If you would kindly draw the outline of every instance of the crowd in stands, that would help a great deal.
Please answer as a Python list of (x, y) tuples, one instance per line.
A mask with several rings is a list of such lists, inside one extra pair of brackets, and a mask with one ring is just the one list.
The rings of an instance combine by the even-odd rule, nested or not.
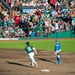
[[(7, 38), (12, 38), (17, 37), (15, 38), (24, 37), (30, 36), (31, 37), (43, 35), (45, 36), (46, 34), (47, 36), (50, 35), (52, 33), (61, 32), (65, 31), (74, 30), (75, 32), (75, 1), (73, 0), (5, 0), (7, 4), (8, 3), (14, 10), (16, 10), (15, 7), (16, 7), (19, 12), (18, 11), (14, 17), (10, 17), (9, 13), (6, 11), (4, 11), (4, 17), (2, 18), (0, 18), (0, 37)], [(18, 7), (19, 5), (24, 6), (46, 6), (42, 9), (38, 8), (37, 9), (26, 14), (20, 14), (21, 12)], [(14, 8), (14, 6), (15, 2), (16, 4)]]

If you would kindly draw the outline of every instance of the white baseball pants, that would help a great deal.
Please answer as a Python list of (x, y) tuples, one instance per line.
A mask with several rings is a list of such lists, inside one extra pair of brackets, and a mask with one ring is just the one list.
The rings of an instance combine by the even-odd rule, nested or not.
[(31, 63), (32, 66), (37, 65), (37, 64), (34, 58), (34, 52), (30, 52), (32, 53), (28, 53)]

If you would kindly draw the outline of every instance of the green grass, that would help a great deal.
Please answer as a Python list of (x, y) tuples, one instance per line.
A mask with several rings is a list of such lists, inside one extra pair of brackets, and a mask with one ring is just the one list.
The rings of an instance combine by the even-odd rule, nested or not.
[[(12, 41), (4, 42), (0, 42), (0, 48), (5, 48), (9, 49), (7, 48), (16, 49), (24, 49), (26, 45), (25, 46), (25, 42), (29, 41), (33, 47), (34, 46), (37, 50), (54, 50), (55, 40), (50, 40), (52, 39), (48, 40), (43, 40), (39, 39), (41, 40), (22, 40), (16, 41), (10, 42)], [(75, 52), (75, 40), (60, 40), (60, 42), (62, 46), (62, 51), (69, 52)]]

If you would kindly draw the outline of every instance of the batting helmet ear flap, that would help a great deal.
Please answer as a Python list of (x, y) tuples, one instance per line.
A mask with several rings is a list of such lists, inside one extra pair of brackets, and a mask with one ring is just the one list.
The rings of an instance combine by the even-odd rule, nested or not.
[(26, 45), (30, 45), (30, 42), (26, 42)]

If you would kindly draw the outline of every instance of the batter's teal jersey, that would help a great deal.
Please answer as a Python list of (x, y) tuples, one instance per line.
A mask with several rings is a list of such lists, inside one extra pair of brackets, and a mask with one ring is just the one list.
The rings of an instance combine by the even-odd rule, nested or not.
[(29, 53), (33, 52), (33, 48), (32, 50), (33, 46), (27, 46), (25, 49), (26, 52)]

